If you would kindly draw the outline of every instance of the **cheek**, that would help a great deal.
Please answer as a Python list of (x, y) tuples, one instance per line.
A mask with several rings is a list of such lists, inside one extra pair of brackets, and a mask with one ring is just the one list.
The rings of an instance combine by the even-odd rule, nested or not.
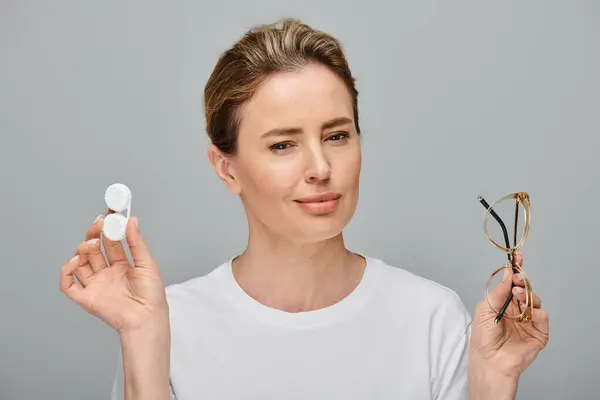
[(354, 150), (350, 153), (346, 154), (338, 160), (337, 167), (335, 173), (337, 176), (337, 180), (341, 182), (345, 187), (356, 185), (360, 175), (362, 159), (360, 149)]
[(248, 168), (244, 170), (242, 181), (242, 191), (248, 195), (253, 194), (262, 198), (269, 197), (276, 199), (286, 198), (293, 195), (299, 176), (298, 169), (293, 162), (280, 162), (269, 160), (270, 161), (255, 162)]

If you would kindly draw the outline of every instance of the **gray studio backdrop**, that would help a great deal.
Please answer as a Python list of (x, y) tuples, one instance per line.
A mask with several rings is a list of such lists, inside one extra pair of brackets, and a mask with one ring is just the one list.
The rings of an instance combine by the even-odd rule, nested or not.
[(205, 273), (244, 248), (247, 227), (240, 201), (226, 192), (207, 161), (202, 104), (202, 88), (220, 52), (252, 25), (292, 15), (338, 36), (345, 46), (360, 90), (360, 110), (364, 136), (364, 165), (359, 210), (345, 233), (350, 247), (439, 282), (456, 290), (470, 309), (482, 298), (487, 275), (507, 259), (485, 240), (479, 193), (492, 200), (509, 192), (525, 190), (532, 195), (532, 233), (523, 250), (526, 270), (551, 315), (551, 344), (522, 378), (518, 399), (597, 399), (599, 360), (597, 307), (599, 198), (600, 4), (592, 1), (362, 1), (351, 6), (347, 1), (100, 1), (0, 1), (0, 173), (1, 182), (0, 235), (2, 278), (0, 282), (0, 400), (69, 399), (101, 400), (109, 397), (119, 343), (113, 332), (62, 295), (58, 289), (59, 269), (73, 252), (95, 215), (104, 211), (103, 192), (113, 182), (125, 182), (133, 191), (132, 209), (169, 285)]

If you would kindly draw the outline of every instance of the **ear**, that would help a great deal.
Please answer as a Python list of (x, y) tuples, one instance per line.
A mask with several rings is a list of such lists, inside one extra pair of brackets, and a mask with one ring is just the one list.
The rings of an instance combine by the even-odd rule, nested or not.
[(230, 192), (234, 194), (240, 194), (241, 190), (238, 180), (236, 179), (234, 170), (230, 156), (224, 154), (213, 144), (211, 144), (208, 149), (208, 157), (213, 168), (217, 175), (225, 184)]

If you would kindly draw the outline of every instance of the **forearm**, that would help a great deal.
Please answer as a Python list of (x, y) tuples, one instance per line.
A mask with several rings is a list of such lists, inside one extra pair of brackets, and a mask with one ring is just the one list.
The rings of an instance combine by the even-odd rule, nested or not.
[(170, 330), (167, 316), (159, 319), (149, 326), (140, 329), (135, 332), (120, 335), (123, 361), (125, 400), (170, 400)]
[(486, 363), (481, 361), (475, 356), (471, 355), (469, 360), (468, 375), (468, 382), (469, 400), (514, 400), (516, 396), (518, 384), (518, 378), (504, 375), (490, 368)]

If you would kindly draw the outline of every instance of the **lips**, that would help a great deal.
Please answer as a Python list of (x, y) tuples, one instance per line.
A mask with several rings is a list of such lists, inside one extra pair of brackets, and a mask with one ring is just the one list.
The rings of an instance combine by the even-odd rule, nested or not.
[(331, 192), (327, 192), (329, 193), (324, 193), (306, 196), (298, 199), (296, 200), (297, 202), (306, 204), (307, 203), (317, 203), (330, 201), (339, 199), (341, 196), (340, 194)]
[(340, 203), (339, 199), (342, 195), (332, 192), (322, 193), (303, 197), (296, 200), (301, 209), (305, 212), (312, 215), (318, 216), (331, 215), (338, 207)]

